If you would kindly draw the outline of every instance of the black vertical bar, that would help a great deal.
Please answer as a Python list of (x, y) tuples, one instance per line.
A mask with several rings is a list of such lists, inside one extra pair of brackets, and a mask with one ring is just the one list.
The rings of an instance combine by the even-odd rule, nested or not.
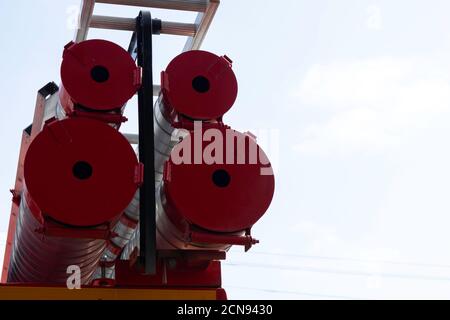
[(140, 262), (144, 267), (145, 274), (156, 274), (156, 223), (155, 200), (154, 151), (153, 99), (152, 48), (152, 19), (151, 12), (141, 11), (137, 19), (136, 28), (137, 61), (139, 66), (142, 67), (142, 85), (138, 93), (139, 137), (139, 160), (144, 166), (144, 172), (143, 183), (140, 189), (140, 250), (139, 254)]

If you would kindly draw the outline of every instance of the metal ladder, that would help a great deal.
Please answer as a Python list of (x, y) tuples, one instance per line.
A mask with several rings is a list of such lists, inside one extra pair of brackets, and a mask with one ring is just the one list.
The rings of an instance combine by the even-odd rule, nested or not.
[[(82, 0), (82, 4), (78, 27), (74, 39), (75, 42), (80, 42), (87, 39), (90, 28), (128, 31), (133, 32), (136, 28), (136, 19), (120, 17), (97, 15), (94, 14), (95, 4), (98, 3), (114, 5), (137, 6), (137, 7), (198, 12), (197, 16), (194, 23), (184, 23), (168, 21), (161, 21), (161, 34), (168, 34), (188, 37), (182, 52), (199, 49), (207, 33), (220, 3), (220, 0)], [(153, 95), (158, 96), (161, 89), (159, 85), (154, 85), (153, 90)]]
[(140, 7), (199, 12), (194, 23), (183, 23), (166, 21), (162, 21), (161, 33), (182, 36), (187, 36), (188, 38), (183, 50), (186, 51), (199, 49), (205, 37), (219, 5), (221, 0), (82, 0), (82, 7), (80, 15), (79, 25), (75, 35), (75, 42), (79, 42), (87, 39), (89, 28), (94, 28), (131, 31), (135, 31), (135, 19), (129, 18), (94, 15), (94, 8), (96, 3), (116, 5), (136, 6)]

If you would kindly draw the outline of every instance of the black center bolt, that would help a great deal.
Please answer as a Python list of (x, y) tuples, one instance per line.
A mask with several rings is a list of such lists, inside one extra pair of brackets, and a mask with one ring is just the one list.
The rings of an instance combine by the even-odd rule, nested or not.
[(210, 83), (208, 79), (206, 77), (202, 76), (198, 76), (193, 79), (192, 84), (193, 89), (199, 93), (205, 93), (209, 91), (210, 87)]
[(93, 170), (91, 165), (88, 163), (84, 161), (79, 161), (74, 164), (74, 165), (72, 169), (73, 176), (80, 180), (85, 180), (89, 179), (92, 175)]
[(91, 78), (98, 83), (102, 83), (106, 82), (109, 78), (109, 70), (102, 66), (96, 66), (91, 69)]
[(231, 180), (231, 177), (228, 172), (222, 169), (218, 169), (220, 170), (217, 170), (213, 173), (212, 178), (213, 182), (217, 187), (224, 188), (228, 186)]

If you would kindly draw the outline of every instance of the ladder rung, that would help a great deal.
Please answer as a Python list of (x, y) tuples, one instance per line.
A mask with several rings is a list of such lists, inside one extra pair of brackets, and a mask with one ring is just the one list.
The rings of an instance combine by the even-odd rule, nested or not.
[(175, 35), (188, 36), (192, 37), (195, 36), (197, 30), (197, 26), (195, 24), (185, 23), (181, 23), (166, 21), (162, 21), (161, 24), (161, 33)]
[[(90, 23), (90, 27), (94, 28), (109, 29), (117, 30), (134, 31), (135, 27), (136, 19), (132, 18), (114, 17), (97, 15), (93, 15)], [(167, 21), (161, 21), (161, 34), (167, 34), (185, 36), (194, 36), (196, 33), (196, 25), (194, 24), (173, 22)]]
[(201, 12), (205, 12), (209, 1), (207, 0), (96, 0), (97, 3), (114, 4), (119, 5), (123, 5), (143, 7), (150, 7), (155, 8), (177, 10), (190, 11)]
[(123, 136), (127, 139), (130, 144), (135, 144), (135, 145), (139, 144), (139, 135), (137, 134), (127, 133), (123, 133)]

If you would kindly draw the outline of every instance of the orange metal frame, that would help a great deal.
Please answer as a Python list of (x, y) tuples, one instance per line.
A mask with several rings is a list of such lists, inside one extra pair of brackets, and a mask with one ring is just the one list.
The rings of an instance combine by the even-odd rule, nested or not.
[(19, 203), (18, 198), (23, 189), (23, 171), (24, 159), (29, 146), (34, 137), (40, 132), (44, 121), (44, 114), (46, 102), (48, 97), (44, 96), (39, 90), (37, 96), (33, 120), (30, 134), (25, 130), (23, 131), (20, 150), (15, 182), (14, 189), (10, 191), (13, 193), (13, 198), (10, 217), (8, 233), (6, 243), (1, 279), (0, 283), (4, 283), (7, 281), (7, 277), (11, 253), (16, 227), (16, 221), (19, 211)]
[(221, 289), (140, 289), (122, 288), (85, 288), (69, 290), (63, 287), (46, 287), (10, 285), (0, 285), (0, 300), (222, 300), (226, 298), (225, 290)]

